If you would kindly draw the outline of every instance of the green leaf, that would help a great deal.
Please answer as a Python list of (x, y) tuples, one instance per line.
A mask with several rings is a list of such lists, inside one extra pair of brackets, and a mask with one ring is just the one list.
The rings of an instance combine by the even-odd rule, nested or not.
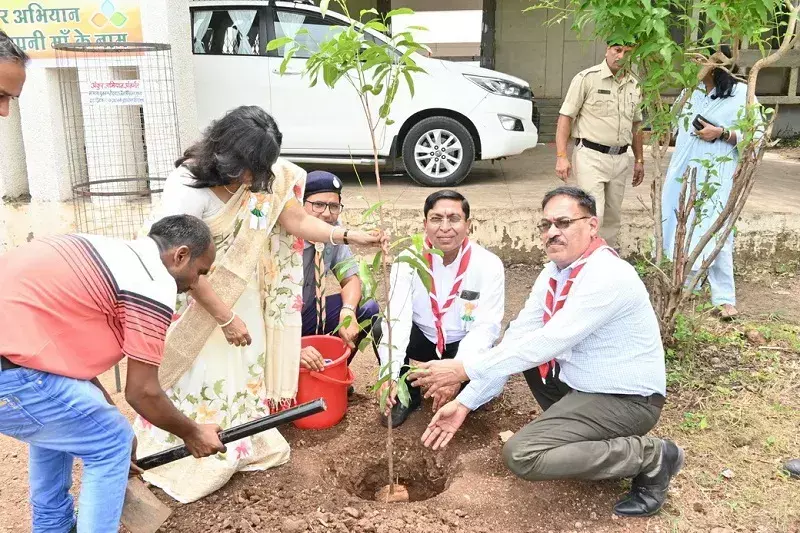
[(391, 379), (391, 373), (387, 372), (370, 388), (374, 392), (378, 390), (382, 384), (386, 382), (387, 380)]
[(384, 24), (376, 19), (368, 21), (364, 26), (367, 28), (373, 29), (380, 32), (384, 33), (388, 33), (389, 31), (388, 27)]
[(358, 350), (362, 352), (370, 345), (372, 339), (368, 337), (366, 338), (365, 338), (359, 343)]
[(334, 329), (331, 333), (331, 335), (335, 335), (341, 328), (345, 328), (349, 327), (352, 322), (353, 318), (352, 315), (348, 314)]
[(295, 40), (291, 37), (281, 37), (272, 40), (267, 43), (266, 51), (270, 51), (275, 50), (288, 44), (293, 42)]
[(374, 297), (376, 287), (374, 275), (370, 269), (370, 265), (365, 261), (360, 261), (358, 267), (359, 272), (358, 275), (362, 283), (362, 300), (366, 300), (373, 299)]
[(376, 211), (382, 207), (384, 205), (385, 201), (381, 201), (373, 204), (362, 214), (362, 220), (365, 220)]
[(319, 5), (321, 12), (322, 17), (324, 18), (328, 9), (330, 0), (320, 0), (320, 5)]
[(375, 254), (371, 267), (373, 272), (378, 272), (380, 268), (382, 257), (383, 259), (383, 254), (382, 250), (380, 250)]
[(369, 14), (379, 15), (379, 13), (376, 8), (373, 8), (369, 9), (362, 9), (360, 12), (360, 16), (359, 14), (360, 19), (364, 17), (364, 15)]
[(216, 381), (213, 387), (214, 393), (218, 396), (222, 395), (222, 390), (224, 382), (225, 381), (221, 379), (217, 381)]
[(385, 120), (385, 124), (388, 126), (393, 124), (396, 122), (393, 120), (388, 118), (386, 119)]
[(409, 71), (407, 70), (403, 70), (403, 74), (409, 89), (411, 97), (413, 98), (415, 93), (414, 87), (414, 83), (411, 75)]
[(419, 260), (412, 256), (408, 255), (400, 255), (396, 260), (396, 262), (403, 262), (410, 265), (418, 275), (423, 284), (430, 293), (432, 281), (431, 277), (426, 268)]
[(415, 12), (409, 8), (404, 7), (396, 9), (390, 11), (386, 14), (386, 18), (388, 19), (395, 16), (404, 15), (411, 15)]
[(410, 394), (406, 380), (408, 373), (406, 373), (398, 380), (397, 385), (397, 395), (398, 399), (403, 406), (407, 408), (410, 403)]

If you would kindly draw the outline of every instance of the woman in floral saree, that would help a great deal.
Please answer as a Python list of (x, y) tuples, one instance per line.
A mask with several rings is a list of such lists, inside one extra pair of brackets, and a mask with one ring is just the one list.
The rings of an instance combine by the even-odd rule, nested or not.
[[(295, 397), (299, 372), (303, 275), (302, 258), (304, 241), (379, 245), (385, 240), (380, 232), (365, 232), (335, 227), (305, 213), (302, 203), (306, 172), (278, 156), (282, 137), (273, 119), (262, 108), (243, 105), (211, 124), (201, 140), (187, 150), (166, 182), (161, 205), (152, 221), (177, 213), (196, 215), (210, 226), (217, 248), (217, 259), (211, 271), (190, 292), (191, 302), (178, 304), (179, 317), (170, 329), (160, 376), (161, 385), (178, 408), (196, 422), (217, 423), (224, 429), (269, 414), (271, 410), (291, 404)], [(276, 429), (228, 445), (227, 452), (203, 459), (188, 458), (146, 472), (143, 477), (182, 503), (195, 501), (222, 487), (236, 471), (261, 470), (285, 463), (289, 457), (289, 445)], [(138, 417), (133, 424), (138, 442), (137, 457), (145, 456), (181, 443), (175, 438)]]

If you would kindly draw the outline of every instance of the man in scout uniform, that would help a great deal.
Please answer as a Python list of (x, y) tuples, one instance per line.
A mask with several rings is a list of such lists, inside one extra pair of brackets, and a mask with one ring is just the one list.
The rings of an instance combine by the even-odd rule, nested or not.
[(670, 440), (647, 435), (659, 420), (666, 394), (666, 372), (660, 329), (646, 287), (633, 268), (599, 237), (595, 199), (576, 187), (561, 187), (547, 193), (542, 202), (542, 218), (537, 227), (549, 261), (536, 280), (526, 304), (496, 347), (460, 360), (444, 360), (421, 363), (409, 379), (433, 396), (440, 388), (470, 382), (461, 393), (436, 413), (421, 439), (435, 450), (447, 445), (469, 414), (502, 392), (510, 375), (522, 372), (543, 413), (519, 430), (503, 447), (504, 462), (515, 475), (530, 481), (561, 479), (594, 480), (632, 478), (631, 489), (613, 508), (620, 516), (649, 516), (658, 512), (664, 504), (670, 482), (682, 467), (685, 452)]
[[(639, 128), (642, 118), (640, 107), (641, 95), (637, 80), (623, 65), (625, 57), (633, 47), (617, 42), (609, 42), (604, 61), (579, 73), (573, 78), (560, 111), (556, 136), (556, 173), (565, 183), (574, 171), (576, 185), (596, 199), (598, 215), (601, 223), (600, 234), (610, 246), (616, 247), (626, 180), (630, 173), (630, 158), (627, 152), (631, 146), (635, 160), (632, 185), (636, 188), (644, 179), (644, 167), (641, 132)], [(574, 140), (575, 146), (570, 164), (567, 148), (570, 135)]]
[[(303, 254), (304, 280), (302, 322), (302, 335), (329, 334), (338, 326), (346, 321), (346, 317), (351, 317), (347, 325), (340, 327), (337, 333), (351, 349), (350, 363), (355, 355), (359, 345), (369, 332), (372, 318), (379, 312), (378, 303), (371, 299), (360, 306), (362, 295), (362, 286), (352, 252), (347, 244), (315, 243), (306, 242)], [(312, 171), (307, 176), (304, 198), (304, 209), (310, 214), (332, 225), (337, 225), (339, 215), (344, 207), (341, 202), (342, 181), (332, 173), (323, 171)], [(313, 346), (301, 350), (301, 366), (311, 370), (322, 370), (325, 364), (323, 356)], [(333, 269), (340, 281), (341, 293), (324, 297), (325, 276)], [(360, 330), (359, 323), (370, 319), (370, 326)], [(336, 265), (342, 265), (342, 272)]]
[[(426, 266), (430, 274), (430, 291), (408, 263), (396, 262), (392, 265), (391, 280), (392, 361), (391, 370), (393, 379), (385, 381), (377, 392), (379, 399), (386, 388), (393, 386), (392, 392), (387, 397), (387, 408), (391, 414), (393, 427), (402, 424), (410, 413), (421, 405), (422, 395), (419, 389), (411, 387), (409, 406), (404, 406), (396, 399), (396, 389), (392, 384), (406, 367), (415, 363), (450, 359), (461, 360), (491, 348), (499, 336), (504, 309), (504, 266), (497, 256), (469, 239), (470, 224), (470, 204), (458, 191), (442, 190), (430, 194), (423, 205), (425, 247), (439, 249), (443, 254), (425, 254)], [(389, 343), (386, 328), (376, 325), (375, 336), (382, 377), (389, 370)], [(460, 383), (449, 387), (442, 387), (432, 395), (434, 411), (455, 397), (461, 388)], [(388, 424), (385, 412), (381, 423)]]

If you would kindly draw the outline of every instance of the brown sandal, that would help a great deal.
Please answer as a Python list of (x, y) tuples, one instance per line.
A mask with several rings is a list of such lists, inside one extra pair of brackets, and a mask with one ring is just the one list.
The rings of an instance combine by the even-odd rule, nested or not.
[(719, 315), (721, 319), (726, 320), (731, 320), (736, 317), (739, 313), (737, 309), (731, 304), (724, 304), (719, 307)]

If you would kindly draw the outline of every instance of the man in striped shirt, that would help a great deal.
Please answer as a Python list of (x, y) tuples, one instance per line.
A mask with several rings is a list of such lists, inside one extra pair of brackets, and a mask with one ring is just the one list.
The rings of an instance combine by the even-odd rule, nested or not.
[(196, 424), (178, 411), (159, 386), (158, 371), (177, 293), (189, 290), (210, 269), (216, 254), (208, 227), (194, 216), (170, 216), (153, 225), (148, 237), (132, 241), (85, 235), (65, 235), (35, 240), (0, 256), (0, 391), (0, 433), (30, 444), (29, 474), (34, 532), (69, 532), (76, 526), (70, 492), (73, 457), (83, 459), (83, 472), (77, 528), (80, 532), (117, 532), (121, 514), (131, 459), (135, 451), (134, 434), (126, 418), (118, 411), (97, 377), (127, 356), (126, 399), (133, 409), (153, 424), (183, 439), (194, 457), (203, 457), (225, 450), (218, 436), (219, 426)]
[(669, 483), (682, 466), (684, 452), (671, 441), (646, 435), (658, 421), (666, 393), (665, 363), (658, 322), (645, 287), (632, 266), (620, 258), (597, 236), (599, 223), (594, 199), (580, 188), (561, 187), (545, 195), (539, 232), (550, 261), (537, 279), (525, 307), (496, 347), (461, 361), (436, 361), (424, 364), (414, 384), (429, 387), (427, 394), (434, 393), (439, 387), (470, 380), (458, 397), (437, 412), (423, 436), (424, 445), (439, 449), (447, 444), (470, 412), (501, 393), (509, 376), (522, 371), (544, 413), (515, 434), (503, 448), (505, 463), (517, 475), (528, 480), (633, 478), (632, 491), (615, 505), (614, 512), (624, 516), (647, 516), (657, 513), (664, 503)]

